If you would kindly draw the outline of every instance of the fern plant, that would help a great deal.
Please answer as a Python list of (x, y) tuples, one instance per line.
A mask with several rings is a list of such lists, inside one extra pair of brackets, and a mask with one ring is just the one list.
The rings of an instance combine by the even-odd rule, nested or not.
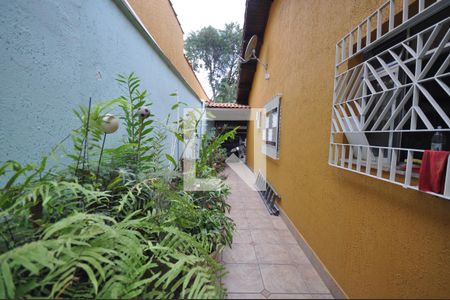
[(113, 219), (105, 216), (76, 213), (48, 227), (44, 232), (41, 240), (28, 244), (5, 253), (0, 256), (0, 265), (2, 269), (0, 281), (0, 298), (15, 298), (27, 296), (41, 297), (46, 296), (52, 297), (91, 298), (95, 296), (125, 298), (141, 294), (147, 287), (149, 282), (155, 279), (148, 276), (148, 272), (155, 266), (144, 253), (145, 242), (139, 232), (119, 225)]
[[(213, 259), (210, 254), (231, 243), (234, 224), (224, 213), (225, 208), (219, 205), (229, 192), (225, 184), (217, 192), (195, 193), (183, 191), (182, 175), (175, 171), (166, 173), (167, 165), (176, 161), (169, 155), (164, 156), (167, 133), (173, 132), (177, 139), (183, 126), (194, 126), (195, 133), (200, 119), (191, 118), (192, 124), (184, 123), (173, 131), (152, 118), (141, 121), (134, 113), (139, 107), (152, 105), (146, 101), (146, 91), (140, 92), (140, 80), (132, 73), (128, 76), (119, 75), (117, 80), (125, 89), (125, 96), (92, 105), (90, 110), (82, 106), (74, 112), (82, 125), (72, 133), (74, 148), (69, 155), (73, 162), (69, 168), (47, 169), (47, 157), (38, 165), (22, 165), (17, 162), (9, 161), (0, 166), (0, 182), (4, 183), (0, 191), (0, 298), (181, 298), (224, 298), (224, 292), (219, 283), (224, 271), (222, 266)], [(102, 135), (101, 122), (106, 112), (115, 111), (119, 106), (128, 138), (118, 147), (105, 150), (99, 178), (91, 171), (96, 167)], [(205, 152), (201, 163), (206, 171), (212, 161)], [(220, 142), (204, 148), (206, 152), (216, 148), (227, 138), (218, 137)], [(86, 146), (86, 156), (79, 155)]]
[(160, 227), (152, 225), (148, 218), (127, 219), (119, 223), (107, 216), (76, 213), (48, 227), (44, 232), (41, 240), (24, 245), (0, 255), (0, 264), (2, 272), (0, 278), (0, 298), (15, 298), (27, 296), (61, 298), (132, 298), (141, 296), (147, 298), (215, 298), (224, 295), (218, 281), (222, 275), (223, 267), (212, 259), (202, 245), (191, 236), (172, 227)]

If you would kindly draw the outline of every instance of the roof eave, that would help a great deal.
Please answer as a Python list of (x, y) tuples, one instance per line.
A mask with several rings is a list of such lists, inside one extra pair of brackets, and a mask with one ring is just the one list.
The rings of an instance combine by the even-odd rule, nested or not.
[[(272, 0), (247, 0), (245, 14), (243, 30), (243, 40), (241, 48), (241, 57), (244, 57), (245, 47), (251, 37), (256, 34), (258, 37), (258, 43), (256, 47), (256, 56), (259, 56), (260, 51), (264, 38), (264, 34), (268, 19)], [(253, 82), (253, 80), (257, 65), (256, 61), (251, 61), (246, 63), (241, 63), (239, 67), (239, 73), (237, 93), (237, 103), (242, 104), (248, 104), (248, 100)]]

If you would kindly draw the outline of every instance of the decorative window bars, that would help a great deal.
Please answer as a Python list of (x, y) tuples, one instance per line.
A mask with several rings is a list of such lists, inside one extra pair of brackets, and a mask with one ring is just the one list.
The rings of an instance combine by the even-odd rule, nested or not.
[[(400, 185), (406, 188), (418, 189), (418, 180), (419, 166), (424, 150), (429, 149), (433, 135), (438, 132), (450, 137), (450, 38), (450, 1), (427, 1), (389, 0), (336, 44), (336, 68), (333, 99), (329, 161), (330, 165)], [(444, 190), (442, 194), (430, 193), (450, 200), (450, 164), (449, 162)]]
[(262, 152), (266, 155), (274, 159), (279, 159), (279, 135), (280, 113), (280, 100), (281, 96), (277, 95), (270, 100), (265, 106), (264, 110), (265, 114), (264, 117), (264, 127), (262, 133), (263, 144), (262, 147)]

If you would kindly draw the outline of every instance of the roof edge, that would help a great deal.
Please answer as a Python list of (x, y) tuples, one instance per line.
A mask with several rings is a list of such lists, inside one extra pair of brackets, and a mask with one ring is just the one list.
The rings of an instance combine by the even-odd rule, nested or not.
[(231, 109), (250, 109), (250, 106), (236, 103), (226, 102), (221, 103), (223, 102), (206, 101), (205, 103), (207, 108), (212, 108)]
[(179, 25), (181, 31), (184, 36), (184, 31), (178, 17), (178, 15), (175, 10), (173, 6), (173, 4), (171, 0), (168, 0), (172, 10)]
[[(244, 57), (245, 48), (244, 46), (253, 35), (258, 35), (258, 43), (256, 47), (256, 55), (259, 56), (260, 50), (263, 43), (265, 31), (271, 7), (273, 0), (247, 0), (244, 21), (243, 32), (243, 36), (241, 48), (241, 57)], [(255, 72), (256, 72), (257, 65), (256, 60), (244, 63), (240, 63), (239, 68), (239, 73), (237, 93), (236, 98), (237, 103), (242, 104), (248, 104), (248, 100), (252, 86)]]

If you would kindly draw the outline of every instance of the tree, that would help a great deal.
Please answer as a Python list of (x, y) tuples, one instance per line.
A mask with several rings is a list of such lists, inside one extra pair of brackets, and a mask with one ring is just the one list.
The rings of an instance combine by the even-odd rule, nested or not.
[(235, 102), (237, 83), (239, 60), (239, 54), (242, 41), (242, 30), (239, 24), (235, 23), (228, 23), (223, 30), (215, 28), (211, 26), (205, 27), (195, 32), (191, 32), (188, 36), (185, 42), (185, 49), (187, 58), (191, 61), (194, 71), (198, 72), (202, 70), (206, 70), (208, 77), (208, 81), (211, 87), (213, 94), (213, 100), (219, 102)]

